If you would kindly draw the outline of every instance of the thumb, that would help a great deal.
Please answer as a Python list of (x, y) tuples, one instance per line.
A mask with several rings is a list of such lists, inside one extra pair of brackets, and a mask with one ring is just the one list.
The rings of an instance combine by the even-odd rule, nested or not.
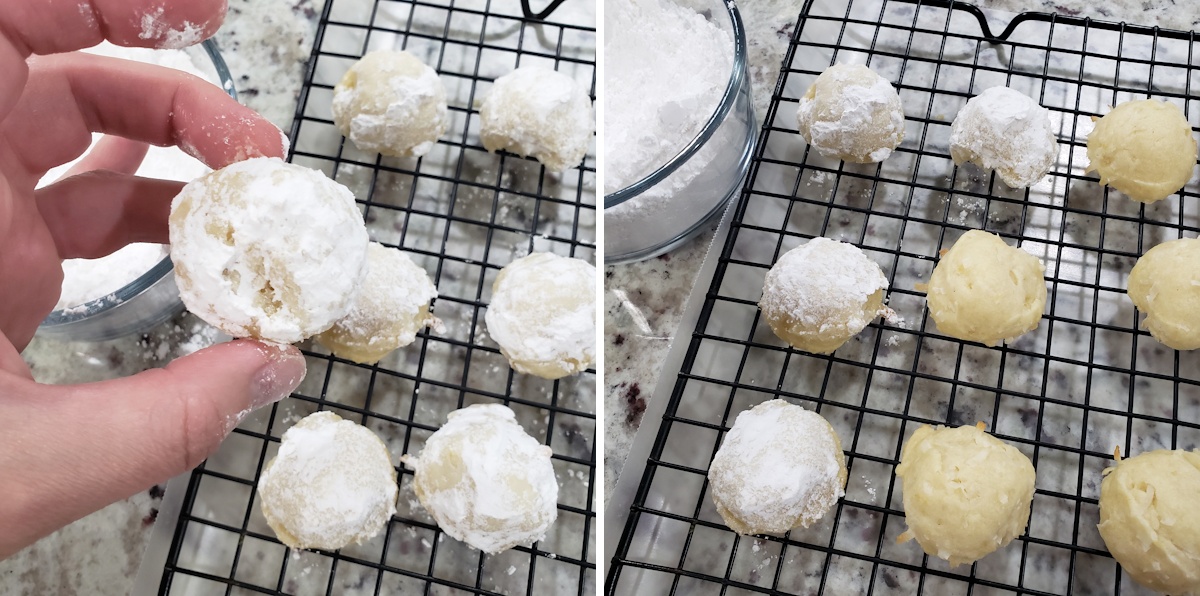
[(215, 346), (178, 359), (166, 367), (117, 380), (73, 386), (46, 386), (12, 375), (0, 377), (0, 481), (4, 494), (0, 506), (0, 558), (89, 513), (192, 468), (216, 450), (223, 438), (250, 412), (286, 397), (302, 380), (306, 370), (305, 359), (295, 347), (273, 346), (253, 341), (241, 340)]

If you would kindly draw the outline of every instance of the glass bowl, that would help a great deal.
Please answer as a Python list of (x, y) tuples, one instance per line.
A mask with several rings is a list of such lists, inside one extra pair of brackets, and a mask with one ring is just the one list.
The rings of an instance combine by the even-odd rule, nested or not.
[[(168, 320), (183, 310), (173, 273), (173, 265), (169, 257), (165, 257), (156, 265), (129, 284), (110, 294), (86, 303), (52, 312), (39, 326), (38, 335), (59, 340), (84, 341), (104, 341), (146, 331)], [(186, 49), (199, 69), (214, 78), (222, 89), (236, 100), (237, 96), (232, 77), (215, 43), (207, 39), (200, 46)], [(200, 56), (207, 56), (207, 62)]]
[[(755, 121), (747, 71), (747, 42), (741, 19), (734, 2), (715, 1), (697, 4), (693, 1), (685, 3), (731, 34), (734, 44), (733, 68), (721, 101), (701, 131), (669, 161), (639, 181), (604, 197), (605, 234), (604, 245), (605, 264), (616, 264), (647, 259), (672, 250), (698, 233), (713, 219), (720, 216), (731, 198), (736, 194), (749, 167), (756, 139)], [(691, 162), (707, 164), (695, 175), (681, 176), (678, 171), (683, 165)], [(651, 201), (659, 204), (653, 209), (642, 208)]]

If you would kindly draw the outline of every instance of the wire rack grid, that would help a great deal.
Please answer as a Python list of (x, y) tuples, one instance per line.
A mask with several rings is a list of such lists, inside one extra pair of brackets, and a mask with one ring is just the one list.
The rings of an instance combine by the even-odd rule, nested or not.
[[(542, 64), (571, 75), (595, 96), (595, 15), (588, 2), (567, 2), (543, 21), (523, 18), (519, 0), (331, 0), (324, 8), (292, 131), (292, 162), (323, 171), (354, 191), (373, 240), (403, 249), (430, 273), (440, 292), (432, 308), (446, 329), (421, 333), (414, 344), (392, 353), (376, 365), (361, 365), (332, 356), (317, 344), (303, 344), (309, 375), (291, 398), (247, 418), (213, 456), (191, 474), (159, 587), (161, 594), (584, 594), (594, 593), (595, 370), (554, 382), (515, 373), (488, 336), (483, 321), (494, 279), (501, 267), (535, 249), (595, 261), (595, 147), (581, 164), (560, 174), (548, 172), (533, 159), (487, 152), (479, 143), (477, 103), (494, 79), (521, 65)], [(255, 489), (264, 464), (276, 454), (281, 434), (303, 415), (327, 409), (376, 431), (394, 457), (417, 453), (450, 412), (474, 403), (501, 403), (514, 409), (524, 430), (554, 449), (553, 463), (560, 485), (558, 518), (543, 541), (490, 556), (444, 535), (415, 499), (411, 470), (399, 465), (400, 495), (396, 514), (385, 531), (371, 541), (332, 552), (285, 549), (264, 521)], [(333, 86), (359, 56), (378, 48), (406, 49), (436, 69), (447, 89), (452, 126), (429, 154), (419, 159), (394, 159), (361, 152), (337, 133), (329, 113)]]
[[(809, 0), (795, 30), (753, 164), (703, 304), (623, 528), (605, 581), (608, 594), (1149, 594), (1119, 569), (1096, 530), (1101, 473), (1118, 445), (1126, 455), (1161, 448), (1194, 449), (1200, 442), (1200, 354), (1168, 350), (1139, 328), (1137, 312), (1124, 292), (1126, 276), (1139, 255), (1162, 241), (1196, 235), (1200, 222), (1197, 180), (1170, 198), (1147, 207), (1103, 187), (1087, 172), (1086, 137), (1096, 117), (1118, 102), (1154, 96), (1183, 107), (1194, 130), (1200, 117), (1191, 85), (1200, 73), (1192, 34), (1044, 14), (1021, 14), (996, 38), (975, 6), (939, 1), (854, 0), (844, 3)], [(920, 424), (972, 424), (977, 421), (1033, 459), (1038, 474), (1028, 531), (1011, 544), (970, 566), (953, 567), (895, 539), (905, 530), (901, 486), (893, 475), (903, 442)], [(778, 537), (740, 537), (726, 527), (711, 502), (706, 475), (709, 463), (738, 412), (778, 397), (820, 412), (839, 432), (850, 471), (846, 497), (816, 525)], [(852, 242), (879, 263), (890, 280), (890, 306), (899, 316), (877, 322), (829, 357), (789, 349), (760, 318), (756, 304), (766, 271), (784, 252), (817, 235)], [(1038, 329), (995, 349), (956, 340), (938, 332), (914, 286), (927, 280), (940, 252), (971, 228), (984, 228), (1044, 260), (1048, 303)], [(835, 62), (865, 63), (895, 85), (904, 105), (907, 135), (895, 154), (880, 164), (856, 165), (820, 157), (798, 137), (795, 116), (798, 99), (823, 70)], [(1012, 86), (1049, 108), (1061, 149), (1050, 175), (1030, 190), (1011, 190), (986, 170), (952, 163), (948, 149), (950, 123), (968, 98), (995, 84)]]

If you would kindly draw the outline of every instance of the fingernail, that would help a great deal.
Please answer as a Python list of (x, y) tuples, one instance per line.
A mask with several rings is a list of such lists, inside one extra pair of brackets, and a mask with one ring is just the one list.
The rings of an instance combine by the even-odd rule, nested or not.
[(306, 374), (306, 360), (296, 347), (265, 344), (259, 344), (259, 350), (266, 357), (267, 363), (257, 372), (253, 387), (254, 395), (252, 407), (257, 409), (279, 401), (288, 396), (299, 386)]

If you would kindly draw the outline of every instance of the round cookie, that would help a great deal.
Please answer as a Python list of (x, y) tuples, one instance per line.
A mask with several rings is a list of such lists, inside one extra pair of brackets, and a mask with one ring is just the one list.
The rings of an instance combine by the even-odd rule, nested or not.
[(1042, 264), (1038, 258), (1018, 248), (1007, 245), (998, 235), (978, 230), (969, 230), (942, 257), (934, 269), (928, 284), (918, 285), (917, 289), (926, 292), (930, 314), (941, 331), (949, 336), (990, 346), (1015, 338), (1036, 328), (1040, 322), (1047, 295)]
[(189, 310), (210, 324), (233, 337), (251, 337), (282, 343), (298, 342), (320, 332), (347, 314), (364, 275), (368, 236), (352, 192), (319, 172), (272, 158), (254, 158), (214, 171), (186, 185), (172, 202), (169, 223), (170, 253), (181, 298)]
[(426, 272), (414, 263), (408, 255), (398, 250), (371, 241), (367, 250), (365, 278), (348, 314), (315, 338), (336, 355), (360, 363), (375, 363), (395, 349), (412, 344), (419, 330), (437, 320), (429, 311), (430, 301), (438, 296), (436, 288)]
[(711, 495), (718, 512), (729, 527), (740, 534), (782, 534), (794, 528), (807, 527), (824, 516), (843, 494), (847, 476), (844, 456), (838, 436), (828, 422), (818, 414), (780, 399), (765, 402), (739, 414), (714, 457), (708, 473)]
[(1104, 470), (1099, 503), (1100, 515), (1099, 532), (1110, 552), (1124, 570), (1136, 581), (1158, 592), (1169, 594), (1200, 594), (1200, 514), (1195, 505), (1200, 489), (1200, 453), (1178, 450), (1155, 450), (1122, 460)]
[(899, 96), (890, 83), (866, 66), (838, 64), (828, 68), (820, 75), (800, 100), (797, 115), (799, 134), (823, 156), (858, 163), (871, 163), (884, 161), (904, 138), (904, 112)]
[(831, 353), (860, 332), (875, 318), (886, 312), (883, 301), (888, 282), (878, 265), (853, 245), (821, 237), (817, 237), (785, 253), (767, 273), (759, 306), (767, 323), (776, 335), (798, 349), (819, 354)]
[(447, 422), (427, 439), (419, 457), (406, 456), (401, 460), (415, 470), (414, 489), (421, 504), (448, 535), (490, 554), (541, 540), (557, 516), (558, 485), (551, 460), (552, 450), (524, 432), (511, 409), (497, 404), (475, 404), (449, 414)]
[(595, 128), (593, 105), (585, 90), (571, 77), (553, 70), (537, 67), (522, 67), (495, 80), (480, 103), (480, 135), (483, 146), (493, 152), (503, 149), (522, 156), (532, 156), (552, 171), (562, 171), (579, 164), (587, 153)]
[(920, 426), (905, 444), (895, 473), (902, 481), (904, 510), (908, 527), (901, 539), (915, 538), (926, 554), (948, 561), (951, 566), (974, 562), (1004, 546), (1023, 533), (1029, 518), (1036, 477), (1032, 461), (1017, 449), (984, 432), (981, 425), (955, 428)]
[(342, 134), (351, 140), (360, 150), (398, 157), (426, 155), (448, 128), (449, 120), (445, 89), (436, 72), (407, 51), (381, 50), (368, 53), (353, 65), (335, 87), (331, 110), (334, 122)]
[(1155, 339), (1167, 346), (1179, 350), (1192, 350), (1200, 348), (1200, 238), (1183, 238), (1162, 243), (1150, 249), (1137, 260), (1128, 277), (1128, 294), (1136, 307), (1146, 315), (1143, 324)]
[(1197, 144), (1187, 120), (1178, 106), (1169, 102), (1147, 99), (1121, 103), (1106, 115), (1096, 121), (1095, 128), (1087, 137), (1088, 172), (1095, 171), (1100, 175), (1100, 183), (1109, 186), (1140, 202), (1149, 203), (1161, 200), (1183, 188), (1191, 178), (1197, 158)]
[(488, 331), (514, 370), (548, 379), (556, 379), (586, 370), (594, 361), (596, 340), (595, 319), (596, 306), (595, 289), (596, 269), (585, 261), (549, 253), (532, 253), (503, 267), (493, 284), (491, 300), (485, 316)]
[(285, 432), (277, 454), (264, 468), (258, 484), (258, 492), (264, 517), (283, 543), (292, 548), (333, 550), (374, 537), (385, 527), (394, 513), (397, 494), (396, 472), (387, 448), (374, 433), (367, 428), (326, 411), (310, 414)]
[(994, 170), (1004, 183), (1013, 188), (1024, 188), (1032, 186), (1043, 178), (1053, 165), (1058, 152), (1058, 146), (1051, 124), (1048, 110), (1029, 97), (1011, 88), (1001, 86), (987, 89), (969, 100), (956, 116), (951, 126), (950, 153), (956, 164), (970, 162), (986, 169)]

